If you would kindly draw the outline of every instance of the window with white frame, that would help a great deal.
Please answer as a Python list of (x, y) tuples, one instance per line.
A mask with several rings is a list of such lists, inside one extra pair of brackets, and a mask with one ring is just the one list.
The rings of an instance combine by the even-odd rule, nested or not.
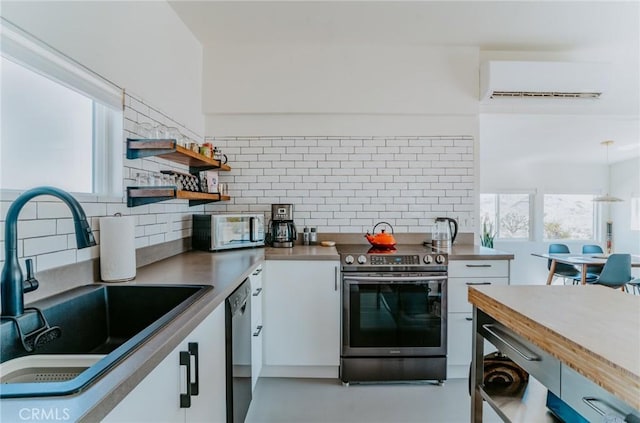
[(486, 228), (490, 235), (494, 235), (496, 239), (517, 239), (526, 240), (530, 239), (531, 223), (531, 206), (532, 202), (530, 193), (486, 193), (480, 195), (480, 216), (481, 230)]
[(596, 208), (593, 199), (594, 195), (570, 194), (545, 194), (543, 199), (544, 203), (544, 215), (543, 219), (544, 235), (544, 239), (549, 240), (590, 240), (595, 239), (596, 229)]
[(122, 128), (122, 90), (3, 19), (1, 23), (1, 80), (0, 179), (2, 188), (22, 190), (42, 185), (51, 185), (76, 193), (121, 194)]

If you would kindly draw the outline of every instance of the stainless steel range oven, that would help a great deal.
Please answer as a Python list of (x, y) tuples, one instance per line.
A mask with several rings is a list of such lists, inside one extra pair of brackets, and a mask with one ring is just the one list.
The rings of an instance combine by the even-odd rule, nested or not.
[(340, 377), (343, 383), (358, 382), (434, 380), (442, 383), (446, 378), (447, 332), (447, 274), (448, 258), (446, 254), (433, 253), (422, 246), (398, 246), (392, 250), (374, 250), (359, 246), (340, 246), (342, 278), (342, 337)]

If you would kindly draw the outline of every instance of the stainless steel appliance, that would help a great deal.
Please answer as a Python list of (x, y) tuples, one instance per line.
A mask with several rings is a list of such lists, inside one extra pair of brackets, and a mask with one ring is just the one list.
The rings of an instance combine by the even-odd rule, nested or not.
[(432, 233), (432, 246), (441, 249), (450, 249), (456, 238), (458, 231), (458, 224), (455, 219), (444, 217), (436, 217), (435, 224)]
[(225, 306), (226, 318), (226, 379), (227, 423), (240, 423), (244, 422), (252, 398), (251, 347), (251, 324), (250, 283), (247, 278), (227, 299)]
[(361, 245), (341, 245), (339, 249), (341, 261), (342, 289), (342, 340), (340, 370), (340, 378), (344, 383), (357, 382), (432, 380), (442, 383), (446, 378), (447, 334), (447, 278), (448, 256), (419, 245), (400, 245), (390, 250), (378, 250)]
[(297, 231), (293, 219), (293, 204), (272, 204), (272, 216), (270, 226), (270, 239), (272, 247), (283, 248), (290, 248), (294, 246), (295, 241), (297, 238)]
[(265, 241), (264, 224), (264, 214), (259, 213), (245, 214), (216, 214), (206, 215), (194, 214), (192, 219), (193, 223), (192, 236), (192, 244), (194, 249), (209, 251), (213, 251), (227, 249), (263, 246)]

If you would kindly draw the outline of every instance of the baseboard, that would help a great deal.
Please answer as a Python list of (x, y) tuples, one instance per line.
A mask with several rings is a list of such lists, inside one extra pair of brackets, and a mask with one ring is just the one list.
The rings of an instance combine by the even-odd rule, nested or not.
[(260, 375), (262, 377), (276, 377), (299, 378), (332, 378), (337, 379), (339, 376), (339, 366), (263, 366)]

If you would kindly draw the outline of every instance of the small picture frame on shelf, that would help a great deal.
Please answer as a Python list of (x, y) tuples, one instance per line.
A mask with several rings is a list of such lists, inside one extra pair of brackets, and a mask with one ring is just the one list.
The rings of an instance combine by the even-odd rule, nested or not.
[(218, 193), (219, 176), (218, 171), (214, 170), (210, 170), (206, 171), (200, 172), (200, 176), (202, 189), (203, 192), (214, 193)]

